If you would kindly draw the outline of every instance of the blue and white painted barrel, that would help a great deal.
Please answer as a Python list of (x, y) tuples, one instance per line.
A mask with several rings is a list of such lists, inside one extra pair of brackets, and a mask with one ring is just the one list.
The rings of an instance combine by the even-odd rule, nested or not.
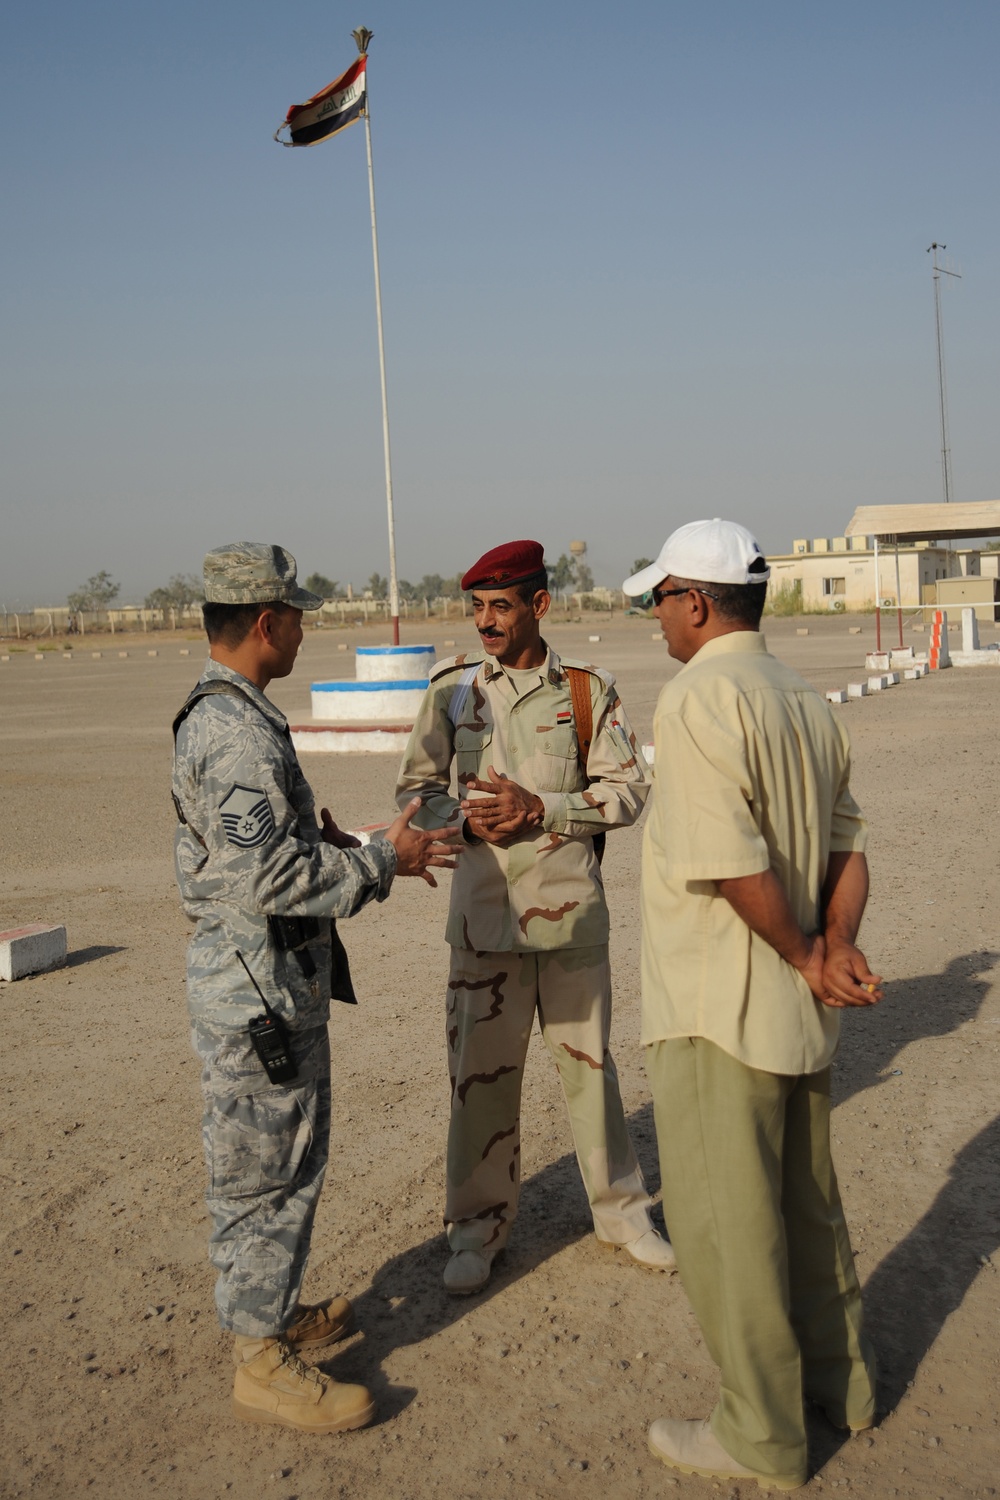
[(314, 720), (385, 723), (390, 722), (400, 725), (412, 725), (428, 685), (428, 678), (385, 681), (367, 681), (343, 680), (311, 683), (312, 712)]
[(359, 682), (386, 682), (396, 680), (427, 679), (435, 659), (435, 648), (430, 645), (407, 645), (403, 646), (359, 646), (356, 653), (356, 677)]

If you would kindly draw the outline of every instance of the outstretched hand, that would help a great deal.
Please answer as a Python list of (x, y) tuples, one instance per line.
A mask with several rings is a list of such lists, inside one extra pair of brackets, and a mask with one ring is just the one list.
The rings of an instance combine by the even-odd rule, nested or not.
[(411, 826), (411, 821), (422, 805), (420, 798), (414, 798), (386, 830), (385, 837), (395, 846), (397, 857), (396, 876), (419, 876), (434, 888), (437, 882), (430, 870), (430, 866), (453, 869), (457, 867), (457, 858), (461, 851), (461, 831), (457, 828), (422, 831)]
[(324, 841), (336, 847), (341, 849), (362, 847), (360, 839), (353, 835), (340, 829), (333, 819), (329, 809), (323, 808), (321, 812), (322, 837)]
[(464, 799), (461, 805), (474, 835), (487, 842), (502, 845), (511, 841), (526, 830), (539, 827), (544, 817), (544, 805), (539, 797), (505, 775), (499, 775), (491, 764), (488, 769), (489, 781), (475, 777), (469, 778), (465, 788), (488, 794), (484, 798)]

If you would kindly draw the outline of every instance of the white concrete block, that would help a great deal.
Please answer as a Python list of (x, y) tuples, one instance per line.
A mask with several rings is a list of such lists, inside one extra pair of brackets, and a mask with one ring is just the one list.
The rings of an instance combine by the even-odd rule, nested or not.
[(401, 724), (383, 727), (377, 725), (353, 726), (313, 725), (291, 726), (292, 741), (297, 753), (392, 753), (398, 757), (406, 750), (413, 724)]
[(182, 657), (190, 657), (190, 648), (180, 648), (179, 655)]
[(903, 676), (905, 680), (920, 680), (924, 674), (917, 665), (912, 668), (904, 669)]
[(311, 685), (312, 712), (314, 720), (339, 721), (369, 725), (375, 722), (412, 725), (422, 703), (428, 680), (424, 678), (411, 680), (373, 681), (338, 681), (316, 682)]
[(897, 685), (901, 682), (900, 671), (892, 671), (887, 676), (885, 685), (889, 686)]
[(856, 626), (851, 626), (847, 628), (850, 635), (862, 635), (862, 627)]
[(588, 636), (588, 643), (598, 643), (602, 640), (600, 634), (592, 634)]
[(810, 632), (808, 627), (798, 627), (796, 630), (796, 636), (808, 636)]
[(118, 653), (118, 659), (127, 659), (129, 654), (127, 650), (120, 650)]
[(894, 668), (902, 668), (911, 665), (915, 658), (914, 648), (910, 646), (902, 648), (894, 648), (890, 653), (890, 666)]
[(849, 683), (847, 690), (848, 698), (860, 698), (868, 695), (868, 687), (867, 683)]
[(401, 645), (376, 647), (358, 646), (356, 654), (356, 678), (359, 683), (379, 683), (386, 685), (396, 681), (427, 680), (437, 655), (432, 645)]
[(975, 609), (971, 607), (962, 607), (962, 652), (967, 653), (980, 650), (980, 644), (978, 622)]
[(661, 631), (657, 631), (650, 636), (653, 641), (662, 641), (664, 638)]
[(875, 673), (882, 672), (888, 670), (890, 663), (889, 652), (870, 652), (866, 654), (865, 665), (867, 671)]
[(93, 660), (98, 660), (102, 658), (102, 651), (94, 651), (90, 653)]
[(883, 675), (873, 675), (868, 678), (867, 686), (870, 693), (881, 692), (890, 685), (887, 676)]
[(347, 643), (338, 643), (337, 648), (338, 652), (347, 652), (349, 648)]
[(0, 655), (0, 662), (9, 662), (10, 658), (9, 654)]
[(921, 622), (915, 622), (911, 627), (912, 631), (920, 633), (925, 632), (926, 628), (925, 624)]
[(0, 980), (14, 981), (30, 974), (45, 972), (64, 965), (67, 954), (67, 939), (65, 925), (30, 924), (22, 927), (0, 932)]
[(63, 659), (69, 661), (73, 661), (73, 654), (71, 650), (63, 651)]
[(158, 650), (154, 649), (147, 649), (147, 657), (154, 658), (158, 656)]
[(37, 652), (33, 654), (36, 661), (45, 661), (45, 653)]
[(828, 690), (825, 695), (828, 702), (835, 704), (840, 704), (848, 701), (848, 695), (846, 690)]
[(456, 641), (453, 639), (446, 639), (443, 644), (447, 647), (453, 647), (456, 645)]

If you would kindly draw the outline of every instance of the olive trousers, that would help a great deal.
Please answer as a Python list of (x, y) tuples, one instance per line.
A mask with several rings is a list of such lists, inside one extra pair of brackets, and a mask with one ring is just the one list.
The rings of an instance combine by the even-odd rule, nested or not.
[(861, 1296), (830, 1150), (830, 1069), (804, 1076), (774, 1075), (746, 1066), (703, 1037), (658, 1041), (647, 1048), (647, 1072), (651, 1083), (661, 1166), (664, 1209), (683, 1284), (721, 1377), (720, 1397), (710, 1420), (717, 1439), (734, 1459), (759, 1473), (806, 1478), (807, 1462), (804, 1398), (818, 1402), (838, 1426), (865, 1427), (875, 1412), (875, 1361), (863, 1331)]

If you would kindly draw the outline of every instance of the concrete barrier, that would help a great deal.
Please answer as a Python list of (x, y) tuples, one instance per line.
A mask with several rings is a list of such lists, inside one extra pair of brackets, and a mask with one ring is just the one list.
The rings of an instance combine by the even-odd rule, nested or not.
[(358, 646), (356, 654), (356, 678), (359, 683), (375, 682), (385, 686), (396, 681), (426, 680), (435, 661), (435, 648), (431, 645), (376, 647)]
[(827, 701), (833, 704), (841, 704), (848, 702), (848, 694), (846, 690), (828, 690), (825, 695)]
[(13, 981), (31, 974), (45, 972), (64, 965), (67, 954), (66, 928), (62, 925), (30, 924), (22, 927), (0, 932), (0, 980)]
[(849, 683), (847, 689), (848, 698), (860, 698), (868, 695), (868, 683)]
[(870, 652), (866, 654), (865, 665), (866, 670), (873, 673), (880, 673), (888, 670), (890, 665), (890, 657), (888, 652)]
[(962, 652), (967, 653), (980, 650), (980, 642), (977, 617), (975, 609), (971, 607), (962, 607)]
[(412, 723), (419, 709), (428, 683), (427, 678), (386, 683), (375, 681), (340, 681), (311, 683), (311, 699), (313, 719), (366, 724), (380, 721), (398, 724)]
[(413, 724), (387, 725), (314, 725), (290, 725), (291, 740), (298, 753), (392, 753), (398, 757), (405, 751)]
[(938, 610), (933, 613), (931, 623), (931, 637), (929, 653), (929, 664), (932, 671), (941, 670), (951, 666), (948, 636), (948, 617), (946, 612)]

